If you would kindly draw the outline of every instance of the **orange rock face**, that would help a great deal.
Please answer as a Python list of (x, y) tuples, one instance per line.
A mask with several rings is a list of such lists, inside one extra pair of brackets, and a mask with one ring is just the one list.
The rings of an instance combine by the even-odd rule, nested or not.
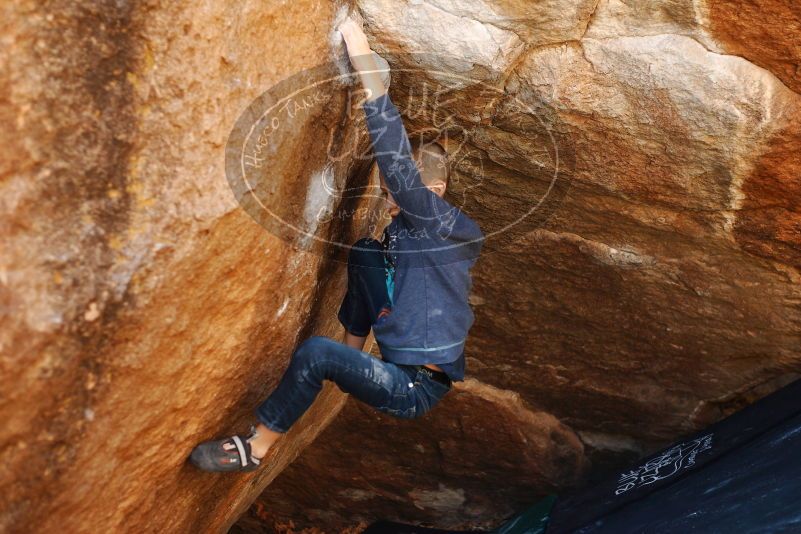
[[(261, 510), (262, 523), (294, 521), (297, 527), (330, 525), (331, 531), (384, 518), (448, 528), (496, 527), (504, 517), (552, 491), (562, 492), (703, 427), (784, 384), (801, 371), (799, 256), (801, 250), (798, 73), (800, 33), (796, 2), (659, 2), (646, 4), (601, 0), (591, 15), (580, 9), (573, 20), (579, 36), (565, 24), (561, 34), (548, 33), (548, 44), (530, 42), (530, 33), (515, 28), (525, 8), (512, 2), (491, 2), (486, 11), (460, 24), (468, 9), (454, 1), (410, 2), (402, 15), (378, 17), (383, 1), (362, 1), (377, 49), (406, 70), (393, 76), (393, 95), (412, 131), (429, 131), (435, 123), (445, 135), (456, 172), (449, 194), (491, 235), (475, 268), (472, 301), (477, 318), (467, 347), (467, 376), (483, 386), (516, 394), (529, 411), (551, 418), (560, 435), (542, 449), (519, 437), (546, 429), (543, 419), (522, 418), (507, 396), (488, 404), (475, 398), (473, 389), (457, 387), (433, 412), (416, 421), (392, 421), (350, 401), (339, 417), (259, 499), (257, 507), (239, 523), (245, 531), (254, 530), (255, 510)], [(470, 62), (462, 80), (440, 100), (422, 98), (460, 66), (451, 59), (461, 54)], [(448, 57), (422, 54), (428, 33), (437, 33), (437, 50)], [(510, 227), (517, 215), (544, 200), (527, 222)], [(471, 46), (482, 39), (500, 56), (494, 60)], [(487, 14), (502, 9), (509, 20), (499, 22)], [(501, 89), (485, 99), (484, 81)], [(513, 37), (497, 30), (512, 31), (526, 43), (521, 49)], [(555, 183), (556, 153), (564, 156)], [(539, 452), (524, 458), (527, 446)], [(488, 26), (483, 34), (475, 20)]]
[(764, 151), (755, 161), (753, 169), (742, 185), (743, 205), (738, 215), (735, 227), (735, 234), (740, 245), (751, 253), (767, 258), (780, 264), (789, 264), (797, 269), (801, 268), (801, 178), (801, 130), (798, 126), (801, 119), (801, 103), (788, 107), (776, 134)]
[[(321, 393), (319, 403), (295, 426), (270, 466), (256, 476), (227, 478), (199, 472), (184, 462), (198, 441), (247, 430), (254, 408), (276, 385), (295, 345), (310, 333), (342, 335), (332, 310), (344, 290), (343, 265), (313, 246), (278, 238), (255, 223), (237, 204), (225, 177), (225, 142), (238, 115), (268, 87), (329, 57), (328, 28), (335, 7), (306, 2), (274, 7), (258, 2), (221, 2), (198, 7), (174, 3), (50, 3), (47, 8), (22, 0), (2, 6), (3, 45), (0, 51), (0, 179), (2, 210), (0, 268), (0, 419), (0, 451), (4, 459), (0, 472), (0, 530), (10, 532), (58, 530), (65, 532), (156, 532), (224, 531), (272, 479), (337, 413), (346, 397), (331, 384)], [(274, 159), (274, 183), (282, 187), (285, 205), (304, 206), (316, 162), (288, 149)], [(308, 116), (293, 140), (299, 145), (317, 143), (342, 126)], [(361, 228), (340, 223), (319, 230), (323, 236), (356, 237)], [(341, 102), (331, 100), (322, 106), (341, 114)], [(347, 165), (337, 170), (338, 179), (348, 178)]]
[(376, 411), (362, 403), (349, 401), (334, 423), (319, 436), (317, 443), (332, 445), (313, 446), (301, 455), (259, 499), (256, 506), (237, 523), (240, 528), (250, 531), (260, 522), (291, 519), (298, 525), (324, 525), (327, 532), (337, 532), (378, 517), (422, 524), (436, 524), (444, 528), (457, 528), (465, 524), (488, 527), (513, 514), (531, 498), (525, 494), (533, 488), (554, 490), (576, 482), (585, 467), (582, 443), (576, 435), (550, 415), (533, 409), (517, 395), (469, 379), (455, 388), (431, 411), (416, 420), (400, 420)]
[(770, 71), (795, 92), (801, 92), (801, 43), (798, 38), (801, 27), (801, 5), (790, 0), (752, 0), (745, 2), (734, 0), (708, 0), (710, 32), (716, 41), (720, 42), (728, 53), (739, 55)]
[[(800, 17), (794, 0), (622, 2), (618, 0), (522, 1), (292, 2), (224, 1), (191, 6), (176, 2), (38, 3), (14, 0), (0, 7), (0, 250), (0, 486), (0, 531), (224, 532), (259, 498), (237, 528), (256, 531), (272, 521), (333, 531), (385, 518), (449, 528), (490, 527), (549, 492), (562, 492), (667, 444), (766, 394), (801, 371), (801, 181)], [(471, 300), (476, 318), (467, 347), (467, 377), (433, 411), (417, 420), (397, 420), (357, 403), (330, 383), (258, 474), (228, 477), (201, 473), (184, 462), (196, 442), (247, 429), (254, 406), (275, 387), (297, 343), (312, 334), (342, 336), (335, 314), (345, 288), (342, 251), (332, 246), (376, 231), (370, 220), (357, 217), (318, 219), (328, 209), (373, 207), (369, 197), (331, 200), (326, 186), (362, 188), (376, 177), (367, 160), (332, 157), (331, 145), (370, 146), (342, 85), (329, 85), (268, 151), (253, 183), (233, 184), (226, 177), (229, 133), (258, 96), (297, 73), (328, 62), (342, 70), (342, 48), (330, 32), (347, 8), (359, 9), (372, 45), (393, 67), (391, 93), (411, 132), (442, 138), (454, 168), (447, 198), (470, 213), (489, 237), (475, 270)], [(267, 207), (281, 216), (281, 229), (268, 225)]]

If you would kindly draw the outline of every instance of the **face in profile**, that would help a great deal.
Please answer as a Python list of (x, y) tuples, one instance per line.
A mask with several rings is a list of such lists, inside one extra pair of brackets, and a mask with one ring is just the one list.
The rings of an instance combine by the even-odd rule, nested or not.
[(380, 209), (384, 210), (393, 218), (400, 213), (400, 207), (396, 203), (392, 195), (389, 190), (382, 174), (380, 176), (380, 183), (381, 195), (383, 200), (383, 204)]

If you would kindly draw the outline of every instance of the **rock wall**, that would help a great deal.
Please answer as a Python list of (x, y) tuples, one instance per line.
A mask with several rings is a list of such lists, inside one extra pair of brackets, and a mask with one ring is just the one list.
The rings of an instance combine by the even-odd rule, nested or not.
[[(233, 123), (255, 98), (286, 77), (342, 55), (329, 40), (341, 3), (228, 1), (187, 5), (154, 0), (83, 2), (13, 0), (0, 7), (0, 185), (2, 252), (0, 256), (0, 450), (5, 458), (0, 473), (0, 531), (224, 531), (261, 494), (238, 528), (246, 531), (288, 521), (332, 531), (381, 517), (454, 528), (490, 526), (549, 491), (564, 491), (695, 430), (780, 386), (801, 370), (801, 183), (800, 10), (794, 0), (525, 1), (361, 0), (357, 5), (375, 49), (393, 66), (391, 97), (403, 109), (409, 132), (446, 136), (455, 171), (448, 198), (463, 207), (490, 236), (475, 270), (472, 303), (477, 316), (467, 348), (467, 377), (435, 410), (415, 421), (395, 420), (348, 399), (331, 383), (258, 474), (230, 477), (204, 474), (184, 463), (196, 442), (246, 428), (254, 405), (274, 388), (296, 343), (312, 334), (342, 335), (334, 314), (345, 286), (341, 258), (319, 244), (266, 232), (238, 204), (225, 178), (224, 150)], [(271, 161), (272, 183), (285, 212), (304, 218), (320, 201), (310, 181), (322, 170), (321, 138), (366, 138), (347, 115), (342, 94), (332, 91)], [(368, 232), (365, 221), (335, 219), (315, 230), (329, 239), (352, 240)], [(336, 182), (364, 186), (370, 172), (362, 162), (344, 160), (334, 167)], [(420, 90), (448, 86), (434, 99)]]
[[(244, 532), (292, 520), (297, 527), (318, 526), (330, 532), (383, 518), (446, 528), (496, 527), (503, 519), (551, 491), (563, 492), (711, 423), (788, 382), (801, 371), (801, 121), (801, 6), (792, 0), (623, 2), (618, 0), (556, 2), (427, 0), (417, 1), (360, 0), (375, 49), (393, 65), (392, 97), (403, 111), (409, 131), (423, 131), (448, 116), (449, 150), (457, 172), (448, 197), (480, 222), (487, 235), (502, 228), (525, 207), (544, 201), (526, 224), (492, 235), (475, 269), (472, 302), (477, 317), (467, 347), (467, 377), (434, 411), (414, 421), (394, 421), (350, 400), (337, 419), (268, 489), (239, 524)], [(434, 70), (466, 76), (440, 99), (423, 99), (420, 89), (448, 79)], [(546, 188), (555, 168), (553, 155), (542, 145), (545, 130), (565, 157), (554, 189)], [(486, 83), (501, 89), (488, 98), (477, 88)]]
[[(2, 250), (0, 257), (0, 453), (4, 459), (0, 472), (0, 532), (199, 532), (224, 531), (260, 492), (337, 413), (346, 397), (330, 383), (316, 405), (292, 430), (270, 465), (256, 476), (227, 478), (199, 472), (184, 462), (196, 442), (248, 429), (254, 405), (275, 387), (295, 345), (310, 334), (341, 336), (334, 310), (344, 289), (343, 263), (313, 247), (278, 238), (260, 227), (238, 205), (225, 179), (224, 147), (233, 123), (251, 101), (276, 82), (330, 57), (329, 31), (336, 4), (305, 1), (276, 3), (229, 1), (198, 4), (175, 2), (33, 2), (21, 0), (2, 4), (0, 20), (0, 187)], [(283, 152), (272, 162), (287, 205), (305, 205), (310, 175), (319, 170), (309, 150)], [(325, 116), (298, 128), (296, 146), (313, 145), (343, 125)], [(354, 239), (363, 229), (331, 225), (324, 230), (330, 235)], [(337, 118), (342, 103), (331, 99), (325, 107)], [(346, 180), (353, 171), (343, 166), (337, 178)]]

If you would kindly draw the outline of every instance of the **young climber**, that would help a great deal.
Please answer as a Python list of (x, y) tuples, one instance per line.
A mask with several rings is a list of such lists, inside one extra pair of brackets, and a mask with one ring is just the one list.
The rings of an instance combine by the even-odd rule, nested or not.
[[(339, 27), (352, 63), (369, 97), (362, 105), (381, 177), (381, 188), (391, 220), (380, 241), (367, 238), (359, 239), (351, 248), (348, 259), (348, 287), (337, 316), (346, 330), (344, 344), (323, 336), (313, 336), (297, 347), (283, 376), (274, 392), (254, 412), (259, 424), (251, 426), (250, 433), (198, 444), (189, 458), (197, 467), (209, 471), (254, 471), (268, 450), (312, 404), (326, 379), (335, 382), (341, 390), (383, 412), (402, 418), (419, 417), (436, 405), (451, 388), (452, 382), (464, 380), (464, 343), (474, 318), (467, 299), (471, 285), (470, 270), (479, 255), (484, 236), (474, 221), (443, 199), (448, 181), (447, 155), (439, 144), (410, 143), (398, 110), (390, 99), (364, 32), (350, 17)], [(371, 327), (383, 358), (378, 358), (362, 351)]]

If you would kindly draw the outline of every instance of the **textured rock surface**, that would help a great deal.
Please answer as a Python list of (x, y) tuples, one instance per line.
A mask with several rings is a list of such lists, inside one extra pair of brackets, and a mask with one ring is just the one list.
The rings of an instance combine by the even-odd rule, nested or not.
[[(334, 315), (344, 288), (341, 264), (262, 230), (237, 206), (224, 177), (224, 145), (232, 124), (253, 98), (287, 76), (330, 59), (331, 31), (339, 6), (326, 2), (217, 2), (190, 6), (165, 2), (14, 2), (0, 7), (0, 187), (2, 250), (0, 257), (1, 484), (0, 531), (223, 531), (269, 486), (241, 527), (254, 530), (273, 520), (332, 529), (384, 517), (448, 527), (490, 526), (549, 491), (561, 491), (707, 424), (777, 387), (801, 369), (801, 128), (799, 4), (793, 0), (522, 1), (359, 1), (372, 44), (393, 66), (392, 95), (413, 131), (446, 132), (456, 171), (449, 194), (492, 235), (473, 274), (476, 320), (467, 349), (467, 377), (432, 413), (414, 421), (394, 420), (344, 397), (331, 383), (257, 476), (223, 477), (198, 473), (183, 462), (195, 442), (245, 427), (254, 404), (274, 388), (297, 341), (311, 334), (341, 335)], [(282, 208), (303, 218), (321, 202), (311, 185), (324, 158), (314, 144), (332, 134), (355, 134), (333, 92), (271, 163)], [(334, 222), (317, 228), (319, 235), (349, 240), (365, 233), (365, 226)], [(367, 181), (362, 165), (341, 161), (335, 179)], [(442, 102), (421, 100), (419, 91), (438, 82), (451, 85)], [(538, 207), (523, 224), (511, 224), (532, 205)]]
[[(479, 402), (472, 387), (458, 388), (434, 411), (419, 420), (395, 422), (349, 400), (336, 422), (272, 484), (241, 524), (250, 529), (259, 510), (263, 522), (294, 520), (295, 524), (340, 527), (387, 517), (444, 527), (484, 526), (553, 490), (565, 490), (579, 478), (595, 476), (706, 425), (773, 390), (801, 372), (801, 204), (801, 98), (799, 94), (799, 4), (790, 0), (742, 2), (715, 1), (601, 2), (573, 6), (569, 17), (551, 3), (412, 1), (392, 13), (379, 1), (361, 1), (376, 49), (393, 58), (393, 67), (415, 65), (446, 71), (455, 67), (434, 55), (407, 55), (428, 50), (448, 56), (462, 54), (473, 68), (458, 71), (506, 90), (490, 99), (478, 100), (475, 86), (460, 82), (451, 102), (428, 102), (416, 97), (424, 85), (448, 79), (407, 70), (393, 75), (393, 99), (404, 110), (409, 130), (431, 129), (433, 115), (451, 118), (449, 148), (458, 170), (449, 196), (477, 219), (487, 234), (506, 226), (523, 207), (540, 201), (552, 171), (551, 158), (541, 158), (544, 126), (549, 128), (558, 146), (574, 157), (535, 224), (493, 235), (476, 267), (472, 300), (477, 317), (467, 347), (467, 375), (483, 386), (516, 393), (540, 421), (529, 426), (509, 397)], [(558, 435), (579, 437), (567, 450), (541, 443), (532, 457), (508, 444), (522, 444), (517, 433), (543, 431), (545, 417), (560, 429)], [(572, 460), (550, 464), (557, 449)]]
[[(275, 386), (296, 343), (312, 333), (340, 335), (333, 310), (343, 290), (343, 266), (282, 241), (260, 228), (238, 207), (224, 177), (224, 145), (233, 122), (252, 99), (284, 77), (328, 59), (333, 4), (301, 1), (281, 5), (252, 1), (188, 5), (172, 2), (14, 2), (2, 4), (0, 61), (0, 189), (2, 244), (0, 256), (0, 421), (0, 487), (0, 531), (127, 532), (209, 532), (225, 530), (271, 480), (341, 409), (345, 396), (330, 383), (317, 404), (295, 428), (266, 470), (255, 476), (225, 478), (202, 473), (183, 463), (196, 442), (247, 429), (253, 406)], [(288, 203), (302, 204), (317, 160), (288, 151), (274, 161)], [(325, 118), (307, 123), (295, 141), (300, 145), (324, 138), (338, 123)], [(342, 111), (339, 102), (329, 101), (331, 113)], [(347, 229), (331, 226), (325, 231), (342, 234)]]
[[(254, 524), (292, 519), (297, 525), (306, 524), (322, 526), (331, 533), (379, 517), (422, 524), (434, 523), (446, 529), (466, 523), (489, 528), (530, 501), (529, 491), (555, 490), (577, 481), (585, 466), (582, 443), (576, 435), (549, 414), (532, 409), (516, 394), (494, 388), (471, 378), (456, 387), (435, 409), (415, 420), (401, 420), (381, 413), (357, 401), (348, 401), (346, 407), (309, 450), (301, 455), (259, 499), (255, 507), (237, 524), (245, 530), (254, 529)], [(321, 476), (323, 486), (311, 481), (310, 473)]]

